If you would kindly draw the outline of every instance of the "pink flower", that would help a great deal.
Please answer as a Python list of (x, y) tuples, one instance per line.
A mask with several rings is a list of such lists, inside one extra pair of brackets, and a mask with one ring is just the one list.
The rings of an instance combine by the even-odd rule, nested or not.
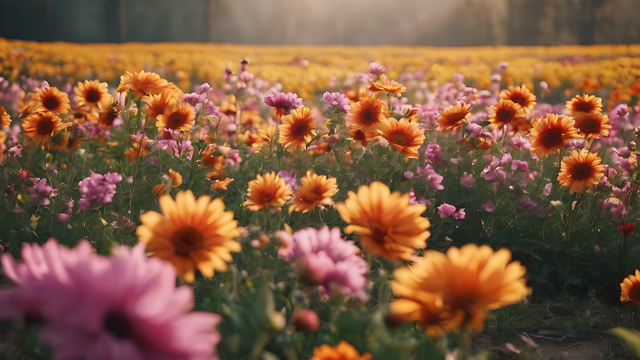
[(386, 70), (385, 66), (382, 65), (376, 62), (372, 62), (369, 67), (369, 68), (368, 72), (373, 75), (382, 75)]
[(619, 199), (615, 197), (610, 197), (604, 200), (598, 200), (602, 207), (602, 216), (609, 217), (614, 219), (617, 217), (624, 216), (626, 213), (626, 208), (623, 202)]
[(281, 110), (283, 115), (288, 115), (292, 109), (296, 109), (302, 107), (302, 99), (298, 98), (296, 94), (290, 92), (288, 93), (279, 92), (277, 93), (272, 93), (264, 95), (264, 101), (267, 106)]
[(429, 144), (428, 143), (427, 148), (424, 152), (424, 156), (428, 159), (430, 159), (439, 160), (441, 155), (440, 150), (440, 145), (436, 144)]
[(8, 319), (17, 315), (41, 318), (45, 322), (39, 335), (41, 343), (55, 347), (56, 359), (93, 359), (97, 360), (120, 359), (219, 359), (214, 348), (221, 338), (215, 327), (220, 320), (220, 316), (212, 313), (196, 312), (187, 313), (194, 305), (192, 289), (187, 286), (175, 287), (175, 271), (169, 263), (154, 258), (146, 259), (144, 244), (140, 243), (132, 249), (125, 247), (117, 248), (111, 258), (94, 254), (90, 243), (85, 240), (72, 250), (57, 244), (55, 240), (50, 240), (43, 246), (25, 244), (22, 250), (23, 263), (18, 263), (9, 255), (3, 255), (2, 262), (4, 273), (15, 283), (15, 287), (0, 292), (0, 316)]
[(32, 180), (35, 182), (35, 185), (30, 188), (30, 195), (31, 197), (37, 205), (50, 205), (49, 197), (53, 197), (57, 195), (57, 189), (53, 189), (52, 187), (47, 185), (46, 178), (38, 179), (36, 178)]
[(443, 204), (438, 207), (437, 207), (439, 215), (442, 219), (447, 217), (452, 216), (456, 219), (461, 220), (459, 219), (464, 219), (466, 214), (463, 208), (456, 210), (456, 207), (452, 205), (445, 203), (443, 203)]
[(409, 188), (408, 190), (409, 196), (410, 194), (410, 199), (409, 203), (412, 205), (420, 204), (430, 206), (431, 202), (423, 197), (419, 194), (416, 194), (413, 188)]
[(116, 184), (122, 181), (122, 176), (117, 173), (108, 173), (104, 175), (93, 173), (90, 176), (80, 181), (78, 185), (82, 197), (78, 202), (82, 210), (87, 210), (96, 205), (103, 205), (111, 202), (116, 192)]
[(487, 212), (494, 212), (496, 209), (496, 207), (494, 203), (490, 200), (489, 200), (484, 204), (483, 203), (482, 208)]
[(471, 132), (470, 133), (468, 136), (468, 138), (472, 139), (477, 137), (478, 136), (482, 133), (482, 126), (479, 125), (474, 123), (469, 123), (468, 127), (467, 125), (467, 130)]
[(158, 149), (168, 152), (169, 154), (178, 158), (185, 156), (189, 160), (191, 160), (193, 155), (194, 149), (190, 140), (186, 139), (180, 139), (178, 133), (170, 129), (165, 128), (162, 133), (155, 137), (158, 142)]
[(517, 160), (513, 160), (512, 163), (511, 170), (514, 171), (518, 170), (522, 172), (524, 172), (528, 170), (528, 164), (526, 161), (522, 161), (515, 159)]
[(296, 269), (301, 278), (310, 285), (319, 285), (326, 295), (340, 292), (346, 295), (352, 295), (364, 300), (367, 296), (364, 287), (368, 270), (368, 264), (363, 258), (359, 256), (360, 250), (352, 241), (345, 241), (341, 237), (339, 228), (330, 229), (326, 225), (319, 230), (308, 228), (299, 231), (291, 235), (284, 232), (278, 233), (284, 245), (278, 250), (278, 254), (290, 262), (295, 264)]
[(337, 92), (331, 93), (327, 91), (323, 95), (321, 100), (325, 103), (325, 109), (328, 109), (334, 106), (345, 112), (349, 111), (350, 107), (348, 99), (344, 94)]
[(298, 187), (297, 183), (297, 179), (295, 175), (290, 173), (286, 170), (280, 170), (277, 175), (281, 178), (282, 178), (285, 183), (285, 185), (289, 187), (292, 191), (296, 191)]
[(443, 190), (444, 186), (441, 184), (443, 180), (443, 176), (436, 173), (433, 167), (428, 163), (424, 168), (417, 166), (417, 173), (422, 176), (426, 176), (426, 181), (429, 187), (439, 190)]
[(477, 181), (473, 176), (473, 174), (467, 174), (466, 171), (460, 179), (461, 184), (467, 188), (474, 186)]

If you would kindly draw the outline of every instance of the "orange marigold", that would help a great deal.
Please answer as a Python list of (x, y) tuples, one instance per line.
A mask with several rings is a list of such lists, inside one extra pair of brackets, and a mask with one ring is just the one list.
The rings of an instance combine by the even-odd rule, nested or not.
[(335, 205), (343, 220), (349, 224), (344, 230), (346, 234), (357, 233), (361, 234), (360, 240), (366, 251), (375, 256), (380, 256), (392, 259), (413, 260), (412, 255), (415, 249), (425, 248), (427, 245), (426, 241), (430, 234), (427, 230), (430, 225), (429, 220), (421, 216), (426, 209), (426, 205), (410, 205), (410, 195), (397, 192), (391, 193), (386, 185), (378, 181), (374, 181), (369, 186), (361, 185), (357, 193), (350, 191), (344, 204)]
[(540, 158), (557, 152), (557, 150), (562, 150), (568, 142), (577, 137), (577, 131), (574, 126), (575, 122), (572, 117), (553, 114), (548, 114), (546, 117), (536, 122), (530, 133), (531, 145), (531, 151)]
[(581, 96), (577, 95), (569, 101), (566, 102), (566, 109), (569, 114), (575, 116), (579, 113), (585, 113), (589, 114), (594, 113), (601, 113), (602, 109), (602, 99), (593, 95), (584, 94)]
[(182, 132), (189, 132), (194, 124), (196, 113), (194, 108), (189, 104), (185, 102), (181, 102), (165, 108), (164, 114), (157, 115), (156, 125), (160, 131), (166, 128)]
[(375, 132), (381, 121), (391, 116), (385, 109), (385, 105), (383, 101), (378, 98), (374, 93), (368, 97), (362, 98), (357, 102), (351, 105), (351, 108), (346, 118), (346, 124), (349, 129), (354, 130), (360, 130), (364, 132)]
[(71, 108), (68, 96), (65, 92), (60, 91), (57, 87), (48, 87), (46, 88), (42, 88), (35, 91), (36, 102), (34, 110), (36, 112), (49, 112), (53, 114), (58, 115), (65, 113)]
[(387, 140), (391, 146), (408, 158), (418, 159), (418, 149), (422, 144), (425, 138), (424, 131), (419, 128), (419, 124), (416, 122), (411, 122), (407, 119), (403, 118), (399, 121), (394, 118), (390, 118), (382, 121), (380, 126), (381, 136)]
[(156, 73), (142, 71), (133, 73), (126, 71), (123, 76), (122, 74), (120, 83), (116, 91), (119, 92), (126, 92), (128, 89), (133, 97), (141, 97), (147, 95), (155, 95), (163, 93), (166, 89), (176, 89), (175, 85), (162, 78)]
[(78, 85), (74, 89), (77, 96), (78, 106), (96, 107), (100, 109), (105, 110), (113, 102), (113, 98), (108, 92), (108, 84), (105, 82), (99, 82), (99, 80), (85, 80), (84, 83), (78, 81)]
[(622, 283), (620, 283), (621, 290), (620, 301), (623, 302), (628, 302), (632, 301), (636, 306), (640, 306), (640, 271), (636, 269), (635, 271), (635, 275), (630, 275), (624, 279)]
[(535, 95), (529, 91), (529, 90), (524, 84), (520, 87), (516, 87), (510, 86), (506, 89), (502, 90), (500, 94), (500, 99), (505, 100), (509, 100), (516, 104), (519, 110), (523, 112), (528, 114), (535, 106), (537, 104)]
[(384, 91), (390, 94), (392, 93), (399, 97), (400, 97), (402, 93), (406, 92), (406, 87), (393, 80), (389, 80), (385, 75), (381, 75), (380, 77), (383, 83), (375, 82), (370, 85), (369, 90), (376, 92), (380, 92)]
[(171, 91), (165, 91), (159, 94), (146, 96), (142, 99), (145, 103), (142, 109), (144, 113), (148, 115), (150, 119), (154, 120), (160, 115), (164, 114), (166, 109), (175, 107), (176, 103), (176, 100)]
[(509, 130), (513, 130), (511, 124), (516, 122), (524, 117), (524, 113), (520, 108), (520, 106), (509, 100), (500, 100), (498, 103), (491, 106), (488, 113), (488, 118), (493, 128), (502, 129), (505, 125), (509, 125)]
[(69, 126), (69, 124), (62, 121), (62, 119), (55, 114), (47, 112), (48, 113), (35, 113), (30, 115), (22, 121), (22, 126), (25, 132), (24, 134), (31, 139), (34, 143), (43, 147), (48, 144), (51, 138), (55, 136), (61, 131)]
[(444, 109), (440, 116), (436, 121), (438, 125), (437, 131), (451, 130), (455, 130), (459, 127), (465, 122), (466, 122), (470, 115), (470, 110), (471, 105), (463, 102), (455, 105), (452, 105)]
[(278, 143), (282, 144), (286, 147), (295, 149), (299, 148), (303, 148), (312, 140), (314, 135), (313, 130), (318, 126), (311, 113), (311, 109), (307, 107), (302, 107), (304, 108), (293, 109), (290, 114), (282, 117), (279, 127), (279, 136)]
[(332, 197), (338, 190), (335, 178), (328, 178), (324, 175), (318, 175), (311, 170), (307, 171), (306, 176), (301, 178), (302, 186), (298, 187), (294, 193), (292, 198), (291, 205), (289, 209), (290, 213), (294, 211), (303, 213), (313, 209), (319, 205), (329, 206), (333, 205)]
[(258, 211), (266, 209), (273, 205), (279, 207), (283, 206), (286, 202), (291, 197), (292, 191), (285, 183), (283, 179), (278, 176), (274, 171), (263, 176), (258, 174), (255, 180), (250, 181), (247, 193), (247, 199), (242, 205), (253, 211)]
[(591, 190), (594, 185), (598, 184), (604, 175), (605, 166), (600, 164), (602, 159), (595, 154), (586, 149), (582, 149), (580, 152), (573, 150), (571, 156), (564, 157), (561, 164), (561, 169), (557, 179), (562, 186), (569, 188), (571, 192), (579, 191), (581, 194), (587, 188)]

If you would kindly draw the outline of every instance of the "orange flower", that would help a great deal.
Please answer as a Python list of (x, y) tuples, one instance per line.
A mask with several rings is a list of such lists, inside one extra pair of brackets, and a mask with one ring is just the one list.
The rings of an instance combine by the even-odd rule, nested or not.
[(635, 275), (630, 275), (624, 279), (622, 283), (620, 283), (621, 290), (620, 301), (625, 302), (633, 301), (636, 306), (640, 306), (640, 271), (636, 269)]
[(561, 169), (557, 179), (562, 186), (570, 188), (570, 193), (578, 190), (581, 194), (587, 188), (591, 190), (593, 186), (599, 183), (604, 174), (605, 166), (600, 164), (602, 159), (598, 157), (596, 153), (593, 153), (586, 149), (583, 149), (579, 152), (573, 149), (571, 156), (564, 157), (561, 164)]
[(411, 122), (407, 119), (403, 118), (399, 121), (394, 118), (382, 120), (380, 128), (382, 135), (389, 143), (393, 147), (408, 158), (418, 159), (418, 149), (422, 144), (425, 138), (424, 131), (419, 128), (419, 124), (415, 122)]
[(221, 180), (214, 180), (211, 182), (211, 186), (212, 190), (217, 191), (222, 191), (222, 190), (226, 191), (229, 184), (234, 181), (234, 179), (228, 178), (227, 179)]
[(153, 192), (160, 197), (166, 193), (166, 186), (170, 181), (172, 188), (180, 186), (182, 184), (183, 180), (182, 176), (177, 172), (170, 169), (168, 174), (163, 175), (163, 183), (157, 185), (153, 188)]
[(383, 101), (378, 98), (375, 94), (369, 96), (361, 99), (357, 103), (352, 104), (346, 119), (346, 125), (351, 130), (360, 130), (363, 132), (375, 132), (381, 121), (389, 117), (390, 115), (385, 109), (385, 105)]
[(380, 132), (378, 131), (366, 132), (366, 133), (361, 130), (353, 130), (353, 129), (348, 131), (348, 135), (355, 141), (360, 142), (363, 147), (367, 147), (370, 142), (380, 137)]
[(578, 135), (588, 139), (592, 137), (607, 137), (612, 126), (610, 125), (611, 121), (608, 116), (601, 113), (592, 112), (591, 113), (577, 112), (574, 117), (575, 123), (575, 127), (578, 131)]
[(289, 115), (283, 116), (281, 120), (283, 122), (279, 126), (279, 130), (280, 132), (278, 142), (286, 147), (290, 147), (294, 149), (305, 147), (307, 143), (311, 141), (314, 135), (313, 131), (317, 125), (311, 114), (311, 110), (307, 107), (297, 109), (293, 109)]
[(98, 125), (106, 129), (113, 127), (115, 121), (120, 117), (120, 113), (116, 106), (109, 106), (106, 110), (100, 113), (98, 117)]
[(440, 116), (436, 121), (438, 125), (437, 131), (451, 130), (455, 130), (459, 127), (465, 122), (466, 122), (470, 115), (469, 108), (470, 110), (471, 105), (463, 102), (445, 108)]
[(47, 112), (48, 113), (35, 113), (30, 115), (22, 121), (22, 126), (25, 132), (25, 135), (31, 139), (36, 144), (42, 147), (46, 144), (48, 144), (51, 138), (55, 136), (61, 131), (69, 126), (69, 124), (63, 122), (62, 119), (55, 114)]
[(147, 95), (155, 95), (160, 94), (169, 89), (176, 89), (175, 85), (160, 77), (158, 74), (149, 72), (145, 73), (144, 71), (132, 73), (126, 71), (124, 75), (121, 76), (121, 81), (116, 91), (119, 92), (126, 92), (128, 89), (133, 97), (141, 97)]
[(67, 94), (61, 91), (56, 87), (49, 87), (35, 90), (36, 102), (34, 111), (39, 112), (49, 112), (55, 115), (59, 115), (70, 110), (70, 102)]
[(195, 117), (196, 113), (194, 108), (189, 104), (185, 102), (165, 108), (164, 114), (157, 115), (157, 120), (156, 125), (160, 131), (166, 128), (182, 132), (189, 132), (194, 124), (195, 122)]
[(0, 128), (8, 127), (11, 125), (12, 121), (10, 115), (6, 112), (5, 107), (4, 105), (0, 105)]
[(527, 87), (523, 84), (521, 87), (517, 87), (509, 86), (508, 89), (504, 89), (500, 94), (500, 99), (505, 100), (509, 100), (516, 104), (519, 111), (527, 114), (535, 107), (536, 103), (536, 96), (529, 91)]
[(357, 233), (361, 234), (360, 240), (366, 251), (375, 256), (380, 256), (392, 259), (412, 260), (412, 255), (415, 249), (426, 248), (426, 241), (430, 234), (427, 230), (430, 225), (429, 220), (421, 216), (426, 209), (426, 205), (409, 205), (410, 195), (397, 192), (391, 193), (386, 185), (378, 181), (374, 181), (369, 186), (361, 185), (357, 193), (350, 191), (344, 204), (335, 205), (343, 220), (349, 224), (344, 230), (346, 234)]
[(138, 158), (143, 158), (151, 153), (151, 148), (154, 143), (154, 141), (146, 137), (141, 134), (137, 135), (131, 137), (131, 141), (133, 148), (125, 151), (125, 154), (129, 163), (135, 163)]
[[(490, 107), (488, 115), (489, 120), (493, 128), (502, 129), (506, 125), (511, 125), (511, 123), (523, 118), (524, 113), (521, 111), (520, 106), (509, 100), (501, 100), (496, 104)], [(509, 126), (509, 130), (513, 130), (511, 126)]]
[(483, 323), (487, 316), (487, 311), (522, 301), (531, 291), (526, 285), (525, 275), (526, 269), (517, 261), (511, 262), (511, 252), (504, 248), (495, 252), (489, 245), (478, 246), (474, 244), (467, 244), (460, 248), (452, 247), (447, 250), (446, 254), (433, 250), (426, 251), (423, 257), (417, 259), (414, 264), (397, 269), (393, 274), (395, 280), (390, 282), (393, 292), (399, 299), (390, 304), (391, 319), (403, 321), (418, 321), (423, 325), (427, 334), (434, 336), (443, 336), (450, 330), (463, 326), (468, 326), (480, 333), (483, 329)]
[(165, 91), (159, 94), (146, 96), (142, 99), (145, 103), (142, 110), (148, 115), (150, 119), (154, 120), (160, 115), (164, 113), (166, 109), (175, 107), (176, 103), (176, 99), (175, 98), (170, 91)]
[(173, 264), (179, 277), (190, 283), (195, 280), (196, 267), (205, 278), (212, 278), (216, 270), (227, 271), (227, 262), (234, 261), (230, 252), (239, 252), (242, 248), (241, 244), (233, 239), (240, 235), (233, 211), (225, 211), (224, 203), (221, 198), (212, 199), (206, 195), (200, 196), (197, 200), (190, 190), (178, 192), (175, 201), (168, 194), (159, 198), (161, 213), (149, 211), (140, 216), (141, 225), (137, 227), (136, 234), (140, 242), (146, 243), (146, 249), (151, 256), (166, 260)]
[(367, 352), (361, 355), (353, 346), (346, 342), (347, 341), (342, 340), (335, 348), (327, 344), (322, 345), (313, 349), (313, 355), (310, 360), (372, 360), (372, 355)]
[(319, 205), (329, 206), (333, 205), (332, 197), (338, 190), (335, 178), (328, 178), (324, 175), (318, 175), (310, 169), (301, 180), (302, 185), (294, 192), (291, 205), (289, 209), (290, 213), (294, 211), (299, 212), (306, 212), (315, 208)]
[(291, 196), (292, 192), (290, 188), (286, 186), (284, 180), (278, 176), (275, 172), (264, 174), (264, 177), (259, 174), (256, 177), (256, 179), (249, 182), (249, 187), (247, 193), (247, 199), (243, 205), (253, 211), (257, 211), (266, 209), (272, 205), (282, 207)]
[(265, 129), (258, 129), (257, 133), (267, 144), (271, 143), (275, 137), (276, 125), (270, 125)]
[(78, 106), (83, 106), (96, 107), (104, 111), (113, 101), (113, 97), (108, 93), (108, 84), (105, 82), (100, 83), (98, 79), (93, 81), (85, 80), (84, 83), (78, 81), (78, 86), (74, 88), (74, 90), (77, 96)]
[(562, 150), (569, 141), (577, 137), (577, 131), (574, 126), (575, 122), (572, 117), (553, 114), (548, 114), (546, 117), (536, 122), (530, 133), (531, 143), (531, 151), (540, 158), (557, 152), (557, 150)]
[(569, 101), (566, 102), (566, 109), (569, 114), (575, 116), (579, 113), (585, 113), (589, 114), (594, 113), (601, 113), (602, 109), (602, 99), (593, 95), (584, 94), (581, 96), (577, 95)]
[(393, 93), (397, 96), (400, 97), (402, 93), (406, 92), (406, 87), (392, 80), (388, 80), (388, 78), (384, 75), (380, 76), (382, 83), (377, 83), (375, 82), (370, 85), (369, 90), (376, 92), (384, 91), (390, 94)]
[(238, 133), (238, 141), (243, 142), (247, 145), (255, 149), (259, 149), (263, 147), (269, 143), (261, 136), (253, 133), (248, 130), (242, 134)]

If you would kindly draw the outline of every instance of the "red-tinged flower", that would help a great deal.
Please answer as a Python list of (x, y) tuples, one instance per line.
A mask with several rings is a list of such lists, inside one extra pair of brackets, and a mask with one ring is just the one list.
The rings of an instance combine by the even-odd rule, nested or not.
[(635, 228), (634, 224), (629, 222), (625, 222), (623, 219), (616, 230), (621, 233), (626, 237), (630, 236), (633, 232), (634, 232)]

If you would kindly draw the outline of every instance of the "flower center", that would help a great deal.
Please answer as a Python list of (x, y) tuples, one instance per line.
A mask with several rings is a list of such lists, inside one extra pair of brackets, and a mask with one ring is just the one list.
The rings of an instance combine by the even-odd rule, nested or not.
[(542, 133), (541, 137), (541, 141), (544, 147), (549, 148), (558, 147), (556, 146), (562, 145), (562, 131), (558, 129), (548, 129)]
[(108, 127), (114, 126), (113, 125), (113, 123), (118, 116), (118, 112), (114, 110), (104, 113), (100, 118), (100, 123)]
[(43, 105), (46, 109), (51, 110), (53, 110), (57, 108), (59, 103), (57, 99), (54, 97), (48, 97), (43, 101)]
[(375, 120), (373, 108), (369, 107), (362, 109), (360, 117), (361, 117), (363, 123), (367, 124), (368, 125), (373, 124)]
[(185, 123), (186, 119), (185, 118), (182, 114), (178, 112), (175, 112), (171, 114), (167, 120), (167, 128), (175, 129), (181, 126)]
[(510, 122), (513, 118), (513, 114), (511, 110), (502, 108), (504, 109), (497, 110), (496, 116), (499, 121), (505, 123)]
[(402, 145), (403, 144), (406, 142), (407, 138), (404, 133), (400, 132), (394, 132), (391, 137), (394, 143)]
[(599, 121), (593, 117), (589, 116), (582, 120), (578, 126), (575, 127), (578, 127), (581, 131), (582, 132), (589, 133), (593, 133), (597, 132)]
[(629, 295), (628, 296), (632, 301), (636, 302), (640, 301), (640, 285), (636, 284), (634, 284), (629, 291)]
[(512, 94), (510, 98), (511, 101), (525, 107), (525, 106), (527, 102), (527, 98), (520, 94)]
[(465, 112), (458, 112), (460, 113), (455, 113), (447, 115), (446, 118), (447, 123), (451, 125), (454, 125), (458, 123), (466, 117), (467, 113)]
[(202, 248), (204, 244), (204, 236), (196, 229), (190, 226), (186, 226), (176, 231), (171, 238), (171, 240), (174, 246), (176, 254), (184, 257), (188, 257), (190, 251), (198, 250)]
[(87, 102), (92, 103), (97, 103), (100, 99), (101, 95), (100, 92), (95, 89), (89, 89), (86, 94), (85, 99)]
[(312, 204), (322, 199), (323, 189), (322, 189), (318, 186), (314, 186), (314, 187), (308, 190), (309, 191), (301, 192), (301, 193), (300, 197), (303, 202), (307, 203)]
[(577, 180), (583, 180), (589, 178), (592, 172), (592, 167), (589, 165), (584, 163), (580, 163), (575, 165), (571, 168), (570, 173), (573, 178)]
[(133, 334), (133, 329), (131, 325), (130, 320), (125, 316), (119, 312), (108, 312), (106, 316), (103, 321), (103, 328), (117, 339), (123, 339), (132, 338)]
[(300, 139), (307, 135), (308, 131), (309, 131), (308, 127), (306, 123), (302, 121), (297, 121), (299, 122), (294, 123), (291, 128), (291, 133), (296, 139)]
[(583, 101), (579, 102), (578, 102), (573, 105), (574, 110), (578, 112), (590, 113), (593, 109), (593, 108), (590, 102), (586, 102)]
[(38, 123), (37, 128), (37, 132), (41, 135), (49, 135), (52, 133), (54, 128), (54, 124), (51, 118), (42, 118)]

